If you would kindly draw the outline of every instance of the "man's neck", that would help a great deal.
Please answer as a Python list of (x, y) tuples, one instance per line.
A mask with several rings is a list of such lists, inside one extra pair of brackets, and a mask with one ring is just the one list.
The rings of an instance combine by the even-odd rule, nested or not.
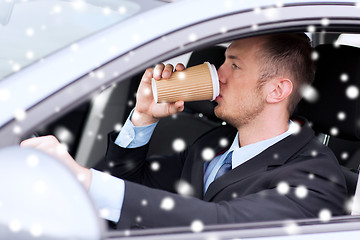
[(286, 116), (277, 116), (276, 118), (268, 119), (263, 118), (259, 117), (255, 120), (248, 124), (238, 127), (239, 139), (239, 146), (244, 146), (261, 141), (272, 138), (281, 134), (287, 131), (289, 126), (289, 118)]

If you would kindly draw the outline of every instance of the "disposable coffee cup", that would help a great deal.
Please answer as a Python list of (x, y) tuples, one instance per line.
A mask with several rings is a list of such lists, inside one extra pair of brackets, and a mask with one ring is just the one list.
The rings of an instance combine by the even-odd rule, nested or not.
[(210, 100), (214, 100), (219, 94), (219, 81), (216, 69), (214, 65), (207, 62), (188, 68), (182, 71), (175, 71), (169, 79), (162, 79), (158, 80), (152, 79), (152, 90), (155, 102), (158, 103), (165, 102), (170, 103), (178, 101), (191, 101)]

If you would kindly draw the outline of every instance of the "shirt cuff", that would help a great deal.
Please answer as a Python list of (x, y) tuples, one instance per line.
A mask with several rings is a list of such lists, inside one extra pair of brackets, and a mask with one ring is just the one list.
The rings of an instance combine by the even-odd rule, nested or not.
[(112, 176), (106, 173), (101, 172), (93, 169), (90, 169), (92, 173), (92, 178), (89, 193), (102, 218), (115, 222), (119, 221), (124, 198), (125, 188), (125, 184), (123, 180)]
[(149, 141), (156, 126), (158, 122), (155, 123), (150, 125), (138, 127), (135, 127), (131, 121), (132, 120), (130, 120), (134, 110), (133, 110), (130, 114), (119, 134), (115, 140), (115, 144), (116, 144), (121, 147), (126, 148), (135, 148), (140, 147), (146, 145)]

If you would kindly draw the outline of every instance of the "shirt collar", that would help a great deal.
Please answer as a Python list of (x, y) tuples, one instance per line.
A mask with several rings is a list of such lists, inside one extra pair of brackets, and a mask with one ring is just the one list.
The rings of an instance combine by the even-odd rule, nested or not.
[(227, 152), (226, 151), (226, 155), (233, 151), (232, 158), (232, 169), (236, 168), (238, 166), (243, 163), (259, 154), (271, 146), (285, 138), (290, 135), (297, 132), (299, 128), (298, 124), (290, 120), (289, 127), (287, 131), (279, 135), (272, 138), (268, 139), (258, 142), (241, 147), (239, 145), (239, 137), (238, 133), (237, 133), (233, 142), (231, 146)]

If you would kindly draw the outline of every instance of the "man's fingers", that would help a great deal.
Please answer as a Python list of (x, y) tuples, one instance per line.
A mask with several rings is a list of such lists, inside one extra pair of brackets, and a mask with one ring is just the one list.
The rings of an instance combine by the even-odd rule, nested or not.
[(149, 69), (146, 69), (145, 73), (144, 73), (142, 78), (142, 82), (151, 83), (151, 80), (153, 76), (153, 69), (151, 68), (147, 68)]
[(178, 63), (175, 68), (176, 71), (181, 71), (185, 69), (185, 67), (182, 63)]
[(184, 101), (178, 101), (172, 104), (169, 104), (168, 111), (170, 115), (178, 113), (183, 111), (184, 109)]
[(174, 68), (173, 65), (169, 64), (168, 63), (165, 67), (165, 68), (162, 73), (162, 78), (170, 78), (170, 77), (172, 73)]
[(162, 74), (165, 67), (165, 65), (161, 63), (162, 64), (157, 64), (154, 69), (153, 74), (154, 79), (158, 80), (162, 78)]

